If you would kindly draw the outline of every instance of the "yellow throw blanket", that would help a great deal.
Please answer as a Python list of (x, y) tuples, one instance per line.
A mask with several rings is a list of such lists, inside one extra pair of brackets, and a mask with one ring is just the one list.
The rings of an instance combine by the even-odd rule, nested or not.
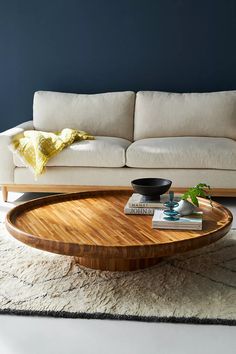
[(94, 139), (94, 137), (86, 132), (73, 129), (66, 128), (61, 131), (52, 133), (48, 132), (37, 131), (31, 130), (25, 131), (21, 133), (14, 136), (11, 143), (11, 147), (13, 151), (17, 153), (27, 166), (33, 169), (35, 176), (36, 177), (43, 173), (46, 165), (49, 160), (56, 155), (65, 148), (69, 146), (76, 141)]

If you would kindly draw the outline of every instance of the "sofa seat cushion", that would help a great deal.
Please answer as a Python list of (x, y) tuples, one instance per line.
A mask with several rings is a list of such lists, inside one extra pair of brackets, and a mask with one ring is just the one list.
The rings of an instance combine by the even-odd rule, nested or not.
[[(88, 140), (76, 142), (67, 148), (62, 151), (48, 162), (47, 166), (60, 166), (91, 167), (124, 167), (126, 162), (125, 155), (127, 147), (132, 143), (125, 139), (113, 137), (105, 137), (97, 136), (95, 140)], [(24, 163), (15, 153), (13, 157), (15, 166), (20, 167), (25, 167)]]
[(226, 138), (198, 137), (174, 137), (170, 138), (150, 138), (137, 141), (130, 145), (127, 150), (126, 161), (127, 159), (126, 165), (130, 167), (141, 168), (190, 168), (225, 169), (236, 170), (236, 141)]

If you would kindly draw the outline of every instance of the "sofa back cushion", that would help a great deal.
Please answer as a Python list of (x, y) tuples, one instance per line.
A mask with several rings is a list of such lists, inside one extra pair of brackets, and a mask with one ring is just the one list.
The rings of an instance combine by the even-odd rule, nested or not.
[(34, 94), (33, 113), (33, 120), (35, 129), (39, 130), (50, 131), (60, 130), (64, 128), (73, 128), (87, 131), (94, 135), (117, 137), (124, 138), (129, 140), (133, 140), (133, 124), (134, 106), (135, 94), (132, 92), (114, 92), (98, 94), (79, 94), (63, 93), (43, 91), (39, 91)]
[(134, 124), (134, 140), (159, 137), (186, 136), (201, 136), (226, 137), (236, 139), (236, 91), (232, 91), (205, 93), (170, 93), (150, 91), (142, 91), (137, 93), (136, 100)]

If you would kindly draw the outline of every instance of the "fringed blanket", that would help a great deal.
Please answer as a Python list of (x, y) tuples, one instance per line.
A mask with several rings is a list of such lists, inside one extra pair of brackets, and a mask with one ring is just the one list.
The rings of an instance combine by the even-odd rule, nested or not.
[(76, 141), (94, 139), (94, 137), (86, 132), (73, 129), (66, 128), (61, 131), (52, 133), (32, 130), (25, 131), (21, 133), (14, 136), (11, 143), (11, 148), (14, 152), (18, 154), (25, 164), (33, 170), (35, 177), (36, 177), (43, 173), (46, 165), (49, 160), (56, 155), (65, 148), (69, 146)]

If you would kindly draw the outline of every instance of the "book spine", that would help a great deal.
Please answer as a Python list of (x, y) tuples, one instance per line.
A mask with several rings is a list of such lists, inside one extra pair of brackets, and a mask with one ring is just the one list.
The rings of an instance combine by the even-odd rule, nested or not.
[(148, 202), (146, 203), (132, 202), (130, 203), (129, 204), (129, 208), (153, 208), (151, 209), (156, 208), (163, 208), (163, 204), (159, 203), (161, 204), (148, 203)]
[(169, 225), (160, 225), (152, 224), (152, 228), (157, 229), (162, 229), (179, 230), (202, 230), (202, 225), (190, 226), (181, 226), (177, 227)]
[(125, 214), (130, 214), (149, 215), (153, 215), (155, 210), (156, 209), (150, 208), (133, 207), (131, 208), (125, 208), (124, 210)]

